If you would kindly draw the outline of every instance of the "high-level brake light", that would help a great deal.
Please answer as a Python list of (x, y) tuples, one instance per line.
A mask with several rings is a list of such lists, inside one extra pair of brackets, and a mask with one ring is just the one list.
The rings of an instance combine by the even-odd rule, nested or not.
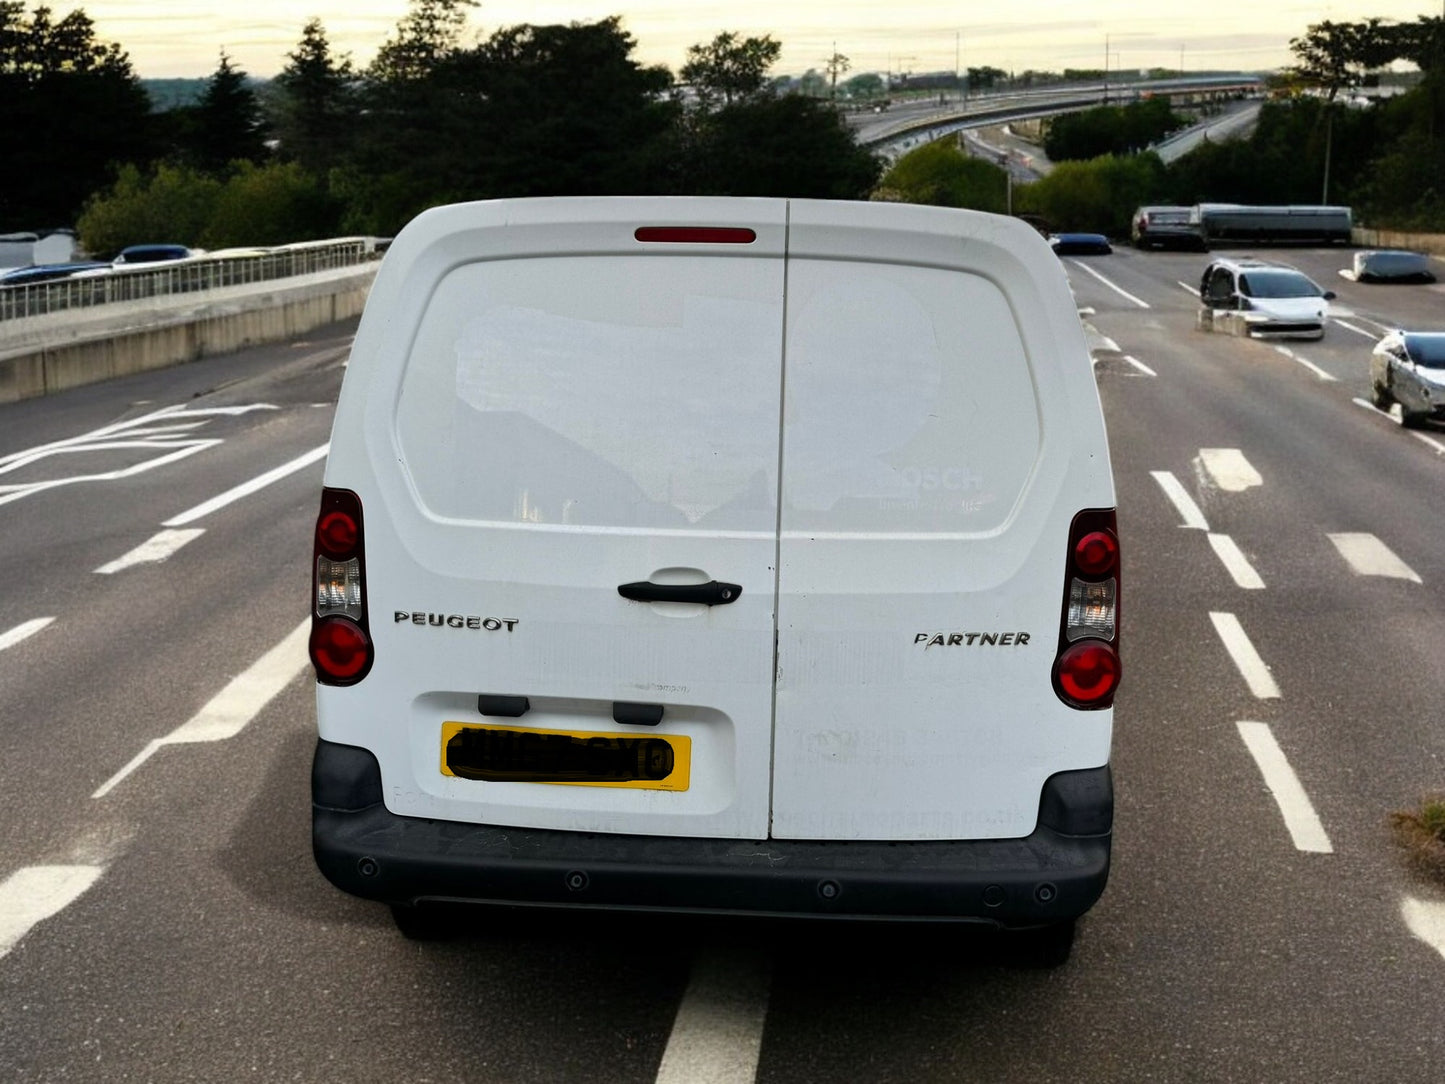
[(647, 243), (751, 244), (756, 240), (756, 231), (746, 227), (667, 226), (663, 227), (638, 227), (633, 234), (636, 241)]
[(1121, 674), (1118, 630), (1120, 559), (1115, 510), (1109, 508), (1080, 511), (1071, 525), (1062, 622), (1054, 674), (1055, 691), (1066, 704), (1084, 711), (1111, 707)]
[(313, 574), (313, 626), (308, 649), (320, 683), (339, 685), (352, 685), (365, 677), (373, 662), (373, 646), (368, 634), (364, 584), (364, 553), (361, 502), (352, 491), (328, 488), (323, 490), (314, 539)]

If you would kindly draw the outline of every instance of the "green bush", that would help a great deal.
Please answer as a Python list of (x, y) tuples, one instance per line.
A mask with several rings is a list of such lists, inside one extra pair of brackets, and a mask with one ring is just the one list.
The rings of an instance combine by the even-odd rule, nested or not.
[(1107, 155), (1085, 162), (1065, 162), (1057, 164), (1047, 176), (1015, 191), (1016, 210), (1038, 213), (1058, 230), (1099, 232), (1117, 238), (1128, 237), (1132, 212), (1141, 205), (1169, 202), (1167, 172), (1159, 158), (1151, 152), (1127, 157)]
[(207, 248), (259, 245), (275, 245), (335, 236), (340, 214), (324, 184), (295, 163), (275, 163), (262, 167), (247, 162), (237, 164), (237, 170), (220, 189), (212, 214), (201, 235), (201, 244)]
[(160, 164), (153, 174), (144, 174), (134, 165), (123, 166), (113, 187), (89, 198), (76, 224), (81, 244), (85, 251), (99, 255), (113, 254), (128, 245), (144, 243), (177, 243), (192, 246), (200, 245), (205, 229), (214, 215), (222, 185), (213, 178), (189, 168)]
[(1004, 169), (989, 162), (965, 154), (951, 138), (925, 144), (898, 159), (882, 178), (878, 195), (897, 201), (1005, 213), (1008, 199), (1007, 178)]

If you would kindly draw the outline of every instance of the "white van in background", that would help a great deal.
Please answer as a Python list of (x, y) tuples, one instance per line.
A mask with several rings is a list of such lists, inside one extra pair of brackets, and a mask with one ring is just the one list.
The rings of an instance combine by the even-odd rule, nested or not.
[(315, 540), (312, 657), (318, 676), (313, 828), (318, 865), (339, 888), (390, 904), (404, 932), (422, 932), (429, 901), (970, 921), (1038, 931), (1057, 961), (1067, 955), (1075, 918), (1097, 901), (1107, 878), (1112, 817), (1111, 708), (1119, 676), (1119, 551), (1106, 435), (1082, 330), (1060, 265), (1035, 230), (1008, 217), (896, 204), (754, 199), (579, 198), (475, 203), (428, 210), (398, 236), (384, 259), (358, 332), (338, 405)]

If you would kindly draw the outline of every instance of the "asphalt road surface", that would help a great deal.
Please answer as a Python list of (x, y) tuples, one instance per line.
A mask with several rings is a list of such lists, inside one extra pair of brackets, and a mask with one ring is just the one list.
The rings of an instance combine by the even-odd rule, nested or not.
[(814, 1082), (819, 1081), (1438, 1081), (1445, 1077), (1445, 895), (1406, 869), (1388, 833), (1388, 814), (1445, 787), (1445, 552), (1440, 529), (1445, 427), (1413, 433), (1367, 405), (1366, 359), (1375, 334), (1398, 323), (1445, 330), (1445, 288), (1362, 286), (1339, 278), (1346, 251), (1277, 252), (1341, 294), (1323, 341), (1279, 345), (1193, 331), (1201, 255), (1132, 253), (1062, 261), (1099, 346), (1095, 371), (1107, 414), (1123, 535), (1124, 683), (1116, 713), (1117, 822), (1111, 887), (1081, 924), (1072, 962), (1056, 972), (1018, 968), (993, 940), (952, 931), (601, 916), (479, 914), (459, 941), (423, 945), (402, 939), (384, 909), (337, 893), (315, 871), (308, 847), (312, 688), (304, 651), (310, 545), (326, 440), (352, 328), (0, 408), (0, 825), (0, 1081)]

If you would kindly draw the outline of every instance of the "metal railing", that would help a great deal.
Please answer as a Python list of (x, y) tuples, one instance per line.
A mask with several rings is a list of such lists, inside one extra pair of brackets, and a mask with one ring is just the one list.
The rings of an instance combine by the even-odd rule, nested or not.
[(380, 249), (376, 238), (356, 237), (301, 243), (242, 253), (217, 253), (170, 262), (120, 267), (100, 273), (31, 284), (0, 286), (0, 321), (169, 295), (185, 294), (290, 277), (362, 264), (378, 256)]

